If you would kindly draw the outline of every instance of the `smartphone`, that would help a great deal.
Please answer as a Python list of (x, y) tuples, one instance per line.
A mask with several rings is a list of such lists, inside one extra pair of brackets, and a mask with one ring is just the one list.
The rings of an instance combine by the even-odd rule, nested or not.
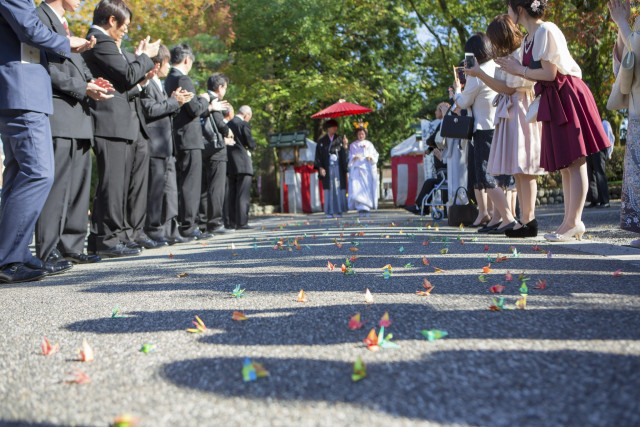
[(455, 67), (454, 66), (457, 77), (457, 78), (461, 85), (465, 85), (466, 83), (466, 76), (464, 72), (464, 67)]
[(465, 68), (471, 68), (475, 66), (475, 58), (473, 53), (465, 53)]

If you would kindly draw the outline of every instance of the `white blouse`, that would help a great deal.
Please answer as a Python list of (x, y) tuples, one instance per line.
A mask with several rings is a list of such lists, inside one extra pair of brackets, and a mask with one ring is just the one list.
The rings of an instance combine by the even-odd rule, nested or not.
[[(463, 92), (455, 95), (455, 102), (457, 106), (463, 109), (470, 109), (474, 118), (475, 124), (475, 130), (489, 130), (494, 129), (494, 118), (496, 109), (493, 105), (493, 101), (497, 94), (477, 77), (473, 77), (467, 76), (466, 83)], [(480, 65), (480, 67), (488, 76), (495, 77), (497, 66), (492, 59)]]
[(570, 54), (565, 37), (561, 30), (553, 22), (544, 22), (538, 29), (535, 34), (532, 50), (532, 57), (534, 61), (546, 61), (550, 62), (556, 66), (559, 73), (576, 77), (582, 78), (581, 70), (579, 66)]

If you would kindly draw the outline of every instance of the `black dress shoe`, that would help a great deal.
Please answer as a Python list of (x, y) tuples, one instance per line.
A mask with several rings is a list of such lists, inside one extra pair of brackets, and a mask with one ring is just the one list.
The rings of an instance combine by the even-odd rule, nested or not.
[(170, 245), (178, 244), (183, 243), (187, 243), (192, 241), (195, 239), (192, 237), (183, 237), (179, 235), (176, 236), (167, 238), (166, 239), (167, 243)]
[(250, 226), (247, 224), (248, 225), (244, 225), (236, 228), (238, 230), (251, 230), (255, 227)]
[(585, 208), (594, 208), (598, 206), (598, 203), (592, 202), (590, 204), (585, 206)]
[(101, 261), (101, 257), (97, 255), (87, 255), (83, 253), (65, 253), (63, 256), (65, 259), (75, 264), (83, 264), (96, 263)]
[(126, 248), (138, 250), (141, 252), (143, 248), (144, 247), (136, 242), (128, 242), (125, 244)]
[(37, 258), (33, 257), (28, 261), (24, 262), (24, 265), (31, 269), (38, 270), (43, 270), (44, 268), (44, 262)]
[(204, 233), (198, 229), (197, 229), (189, 233), (181, 236), (187, 238), (192, 238), (196, 240), (204, 240), (212, 237), (214, 236), (210, 233), (204, 232), (206, 233)]
[(608, 208), (610, 207), (610, 203), (601, 203), (596, 207), (600, 209), (604, 208)]
[(143, 250), (140, 248), (135, 249), (126, 246), (120, 243), (115, 246), (108, 249), (98, 250), (97, 253), (99, 255), (103, 258), (109, 258), (130, 256), (137, 255)]
[(62, 273), (72, 268), (73, 264), (69, 261), (64, 258), (57, 249), (54, 249), (45, 261), (44, 264), (44, 268), (48, 273), (50, 275), (54, 275)]
[(157, 242), (146, 235), (144, 234), (143, 234), (135, 240), (135, 243), (146, 249), (153, 249), (158, 247), (159, 246)]
[(38, 280), (48, 275), (45, 270), (37, 269), (32, 269), (21, 263), (12, 263), (0, 267), (0, 283), (4, 283), (6, 284), (28, 282)]
[(507, 231), (512, 229), (517, 225), (517, 221), (514, 221), (510, 223), (503, 227), (497, 228), (493, 230), (488, 231), (488, 234), (503, 234)]
[(477, 230), (478, 233), (490, 233), (488, 232), (496, 229), (499, 227), (500, 223), (496, 223), (496, 224), (490, 226), (488, 225), (484, 226), (484, 227)]
[(537, 237), (538, 231), (538, 223), (536, 219), (534, 219), (518, 229), (512, 229), (505, 232), (505, 236), (512, 238), (518, 238)]

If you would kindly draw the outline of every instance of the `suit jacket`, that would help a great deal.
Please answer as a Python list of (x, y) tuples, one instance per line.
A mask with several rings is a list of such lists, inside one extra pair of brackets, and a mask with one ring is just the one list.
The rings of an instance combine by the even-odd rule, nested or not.
[(137, 112), (134, 98), (130, 96), (129, 92), (135, 89), (137, 84), (145, 78), (146, 73), (154, 69), (154, 63), (145, 53), (132, 61), (128, 61), (120, 51), (112, 38), (96, 28), (90, 28), (87, 37), (95, 36), (97, 42), (96, 46), (92, 49), (83, 53), (82, 56), (94, 77), (101, 77), (111, 82), (115, 90), (111, 99), (97, 102), (92, 100), (91, 105), (95, 136), (133, 141), (137, 139), (141, 127)]
[[(208, 102), (202, 98), (195, 96), (190, 102), (183, 105), (173, 120), (175, 141), (177, 150), (204, 149), (203, 137), (201, 127), (200, 117), (208, 112)], [(179, 87), (192, 93), (196, 93), (192, 80), (186, 75), (179, 70), (172, 68), (165, 82), (165, 88), (167, 93), (172, 93)]]
[(232, 130), (236, 144), (227, 148), (228, 163), (227, 170), (228, 175), (243, 174), (253, 175), (252, 161), (248, 151), (253, 151), (256, 147), (256, 143), (252, 136), (250, 124), (237, 115), (233, 119), (228, 122), (228, 127)]
[[(51, 80), (48, 73), (46, 57), (39, 49), (52, 54), (61, 59), (70, 57), (70, 44), (68, 38), (59, 35), (44, 25), (37, 16), (32, 0), (1, 0), (0, 5), (0, 110), (24, 110), (52, 114), (53, 110)], [(36, 48), (30, 63), (22, 61), (28, 56), (22, 54), (31, 47)]]
[[(134, 103), (134, 105), (138, 121), (140, 125), (140, 130), (145, 139), (149, 139), (149, 134), (147, 126), (147, 121), (143, 109), (141, 102), (142, 88), (137, 84), (132, 90), (128, 91), (129, 101)], [(127, 51), (122, 52), (129, 64), (136, 60), (135, 55)]]
[[(53, 90), (53, 101), (54, 113), (49, 117), (53, 137), (58, 137), (82, 139), (93, 139), (93, 127), (90, 110), (89, 99), (86, 94), (87, 82), (91, 81), (92, 76), (81, 55), (76, 53), (71, 53), (70, 59), (62, 62), (56, 62), (56, 58), (52, 58), (51, 54), (47, 54)], [(66, 36), (66, 30), (53, 10), (44, 1), (35, 11), (44, 25), (61, 35)]]
[(314, 165), (314, 169), (324, 168), (327, 172), (324, 178), (322, 178), (323, 185), (323, 189), (330, 189), (330, 175), (329, 171), (330, 167), (330, 154), (335, 154), (338, 156), (338, 160), (340, 176), (340, 189), (346, 189), (347, 183), (346, 174), (348, 171), (348, 153), (346, 149), (344, 149), (342, 143), (343, 137), (339, 135), (334, 136), (333, 143), (327, 134), (318, 140), (316, 148), (316, 153)]
[(150, 81), (143, 91), (141, 97), (141, 102), (144, 114), (147, 120), (147, 127), (149, 135), (149, 149), (151, 157), (157, 157), (166, 158), (174, 155), (174, 145), (172, 123), (172, 117), (180, 108), (178, 101), (174, 98), (167, 98), (166, 93), (160, 89), (155, 81)]

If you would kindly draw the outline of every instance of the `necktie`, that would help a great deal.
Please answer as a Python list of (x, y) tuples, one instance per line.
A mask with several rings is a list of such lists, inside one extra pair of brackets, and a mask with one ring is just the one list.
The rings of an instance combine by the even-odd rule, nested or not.
[(71, 36), (68, 25), (66, 20), (65, 18), (62, 22), (62, 24), (65, 29), (67, 36), (69, 37)]

